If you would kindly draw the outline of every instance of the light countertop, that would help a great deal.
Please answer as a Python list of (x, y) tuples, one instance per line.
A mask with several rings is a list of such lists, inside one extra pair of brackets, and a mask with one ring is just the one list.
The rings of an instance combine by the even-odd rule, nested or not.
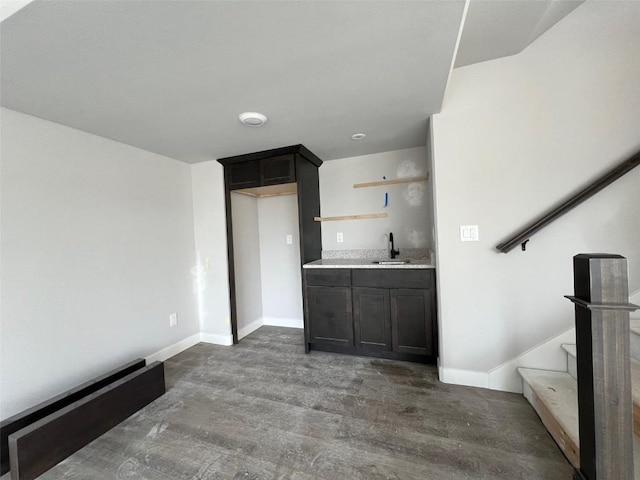
[[(375, 259), (353, 258), (355, 259), (323, 259), (314, 261), (303, 265), (303, 268), (326, 268), (373, 269), (432, 269), (436, 266), (431, 264), (428, 259), (410, 259), (409, 263), (401, 264), (387, 265), (374, 263)], [(389, 259), (382, 259), (381, 261), (385, 260), (389, 261)]]

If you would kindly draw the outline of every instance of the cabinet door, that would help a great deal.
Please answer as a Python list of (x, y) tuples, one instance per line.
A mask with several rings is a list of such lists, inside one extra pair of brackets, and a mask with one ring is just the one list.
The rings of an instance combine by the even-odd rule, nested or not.
[(389, 289), (367, 288), (352, 288), (354, 308), (354, 314), (355, 346), (371, 350), (391, 350), (390, 296)]
[(276, 184), (291, 183), (296, 181), (295, 174), (295, 169), (294, 154), (290, 154), (262, 159), (260, 161), (260, 179), (261, 185), (271, 185)]
[(258, 160), (251, 160), (228, 165), (225, 167), (227, 178), (227, 185), (230, 190), (235, 189), (256, 187), (260, 185), (260, 168)]
[(432, 296), (430, 290), (416, 289), (391, 289), (391, 311), (392, 341), (393, 351), (404, 353), (423, 355), (435, 355), (434, 342), (432, 324)]
[(308, 318), (310, 333), (309, 343), (321, 343), (348, 346), (353, 346), (353, 325), (351, 291), (351, 287), (334, 287), (308, 286), (307, 291), (307, 302)]

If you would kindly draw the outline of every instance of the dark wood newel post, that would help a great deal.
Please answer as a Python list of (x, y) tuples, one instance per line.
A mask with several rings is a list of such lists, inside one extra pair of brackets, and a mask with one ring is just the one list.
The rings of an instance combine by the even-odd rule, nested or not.
[(581, 254), (574, 257), (574, 296), (566, 296), (575, 304), (576, 320), (580, 454), (580, 469), (575, 471), (574, 480), (625, 480), (633, 478), (633, 429), (630, 366), (630, 326), (629, 313), (639, 307), (629, 303), (629, 295), (626, 259), (620, 255), (600, 254)]

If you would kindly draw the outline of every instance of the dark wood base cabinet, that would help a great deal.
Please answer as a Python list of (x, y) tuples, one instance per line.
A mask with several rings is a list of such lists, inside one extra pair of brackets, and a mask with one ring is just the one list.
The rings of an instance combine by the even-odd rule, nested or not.
[(435, 340), (433, 336), (432, 291), (421, 289), (391, 289), (391, 324), (393, 341), (392, 346), (393, 350), (398, 352), (421, 355), (434, 355)]
[(353, 345), (353, 327), (351, 299), (351, 289), (347, 287), (337, 287), (309, 286), (307, 290), (307, 303), (309, 311), (310, 338), (312, 343), (325, 343), (337, 345)]
[(354, 309), (353, 307), (354, 319), (353, 325), (354, 329), (355, 346), (359, 348), (373, 350), (383, 350), (390, 351), (392, 347), (391, 325), (389, 321), (391, 315), (389, 290), (376, 288), (353, 287)]
[(306, 350), (319, 350), (430, 363), (435, 363), (437, 356), (437, 328), (435, 304), (435, 272), (431, 269), (392, 270), (380, 269), (305, 269), (304, 281), (305, 297), (305, 328)]

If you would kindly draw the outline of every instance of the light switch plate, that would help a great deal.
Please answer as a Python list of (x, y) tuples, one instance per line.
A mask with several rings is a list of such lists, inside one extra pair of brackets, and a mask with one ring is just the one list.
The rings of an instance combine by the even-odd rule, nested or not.
[(176, 325), (177, 325), (178, 321), (177, 317), (177, 313), (173, 313), (169, 315), (170, 325), (172, 327)]
[(460, 239), (462, 242), (473, 241), (479, 241), (479, 229), (478, 225), (460, 225)]

